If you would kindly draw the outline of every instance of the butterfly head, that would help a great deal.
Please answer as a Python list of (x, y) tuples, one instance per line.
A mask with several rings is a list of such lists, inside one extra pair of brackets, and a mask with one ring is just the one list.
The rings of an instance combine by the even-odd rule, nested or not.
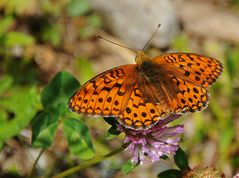
[(146, 61), (150, 61), (151, 59), (151, 58), (147, 56), (144, 52), (145, 51), (138, 51), (136, 54), (135, 60), (138, 65), (142, 64), (142, 62)]

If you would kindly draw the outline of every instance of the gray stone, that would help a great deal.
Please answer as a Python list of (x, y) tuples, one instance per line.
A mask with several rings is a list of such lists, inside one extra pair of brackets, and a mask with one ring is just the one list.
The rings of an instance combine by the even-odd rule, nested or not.
[(215, 39), (224, 40), (233, 43), (238, 44), (239, 40), (239, 15), (227, 10), (213, 5), (207, 2), (202, 2), (186, 1), (180, 2), (174, 1), (177, 2), (178, 11), (177, 12), (179, 17), (182, 22), (186, 32), (192, 35), (197, 37), (201, 37), (209, 39)]
[(103, 18), (103, 22), (107, 27), (114, 35), (118, 37), (131, 47), (137, 50), (141, 50), (155, 30), (160, 23), (161, 26), (158, 32), (150, 43), (155, 46), (161, 48), (167, 47), (176, 35), (179, 28), (179, 24), (177, 20), (174, 7), (170, 0), (122, 0), (118, 1), (110, 0), (89, 0), (93, 9), (97, 11), (101, 14)]

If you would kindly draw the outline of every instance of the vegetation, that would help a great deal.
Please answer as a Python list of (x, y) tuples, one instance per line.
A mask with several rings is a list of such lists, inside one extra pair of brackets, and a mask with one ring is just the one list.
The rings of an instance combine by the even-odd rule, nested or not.
[[(67, 177), (114, 177), (118, 174), (127, 174), (132, 171), (137, 175), (141, 168), (133, 166), (128, 160), (130, 159), (126, 152), (122, 152), (125, 145), (121, 147), (124, 136), (115, 131), (114, 126), (101, 119), (80, 116), (70, 112), (66, 104), (70, 97), (81, 84), (95, 75), (92, 56), (100, 57), (102, 51), (98, 50), (95, 35), (103, 30), (107, 31), (103, 26), (101, 16), (92, 10), (87, 0), (44, 0), (40, 1), (34, 0), (25, 1), (21, 0), (0, 0), (0, 145), (1, 149), (0, 156), (0, 177), (50, 177), (61, 173), (66, 170), (70, 170), (72, 174)], [(185, 124), (186, 131), (180, 144), (182, 149), (187, 153), (188, 158), (181, 149), (175, 157), (175, 164), (166, 158), (171, 166), (172, 175), (189, 167), (204, 166), (213, 166), (222, 172), (233, 175), (239, 172), (239, 92), (239, 45), (224, 41), (210, 42), (203, 43), (198, 50), (207, 55), (212, 51), (224, 63), (224, 72), (222, 77), (210, 90), (211, 97), (208, 109), (198, 113), (186, 115), (175, 123)], [(189, 35), (182, 30), (180, 35), (176, 38), (170, 48), (180, 51), (191, 51)], [(238, 1), (229, 1), (229, 8), (238, 8)], [(212, 153), (216, 155), (211, 160), (207, 159)], [(153, 53), (156, 49), (152, 47), (147, 51)], [(150, 176), (150, 168), (144, 168)], [(157, 173), (163, 171), (159, 167)], [(166, 173), (162, 173), (159, 177)]]

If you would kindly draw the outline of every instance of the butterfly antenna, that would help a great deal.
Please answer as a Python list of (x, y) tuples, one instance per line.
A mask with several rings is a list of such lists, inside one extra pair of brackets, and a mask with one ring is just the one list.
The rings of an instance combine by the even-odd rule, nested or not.
[(158, 26), (154, 32), (151, 36), (150, 38), (145, 45), (142, 50), (143, 51), (144, 51), (146, 47), (147, 47), (149, 43), (155, 35), (161, 25), (162, 24), (158, 24)]
[(111, 43), (121, 47), (125, 48), (134, 52), (137, 53), (138, 51), (123, 45), (117, 43), (109, 40), (99, 35), (96, 35), (96, 37), (97, 37)]

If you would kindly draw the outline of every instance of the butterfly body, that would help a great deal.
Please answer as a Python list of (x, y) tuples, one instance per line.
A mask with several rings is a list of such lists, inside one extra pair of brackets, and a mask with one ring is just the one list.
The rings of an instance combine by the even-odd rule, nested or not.
[(98, 75), (84, 84), (72, 97), (68, 104), (72, 111), (88, 115), (113, 116), (122, 124), (127, 127), (134, 129), (145, 129), (149, 128), (159, 121), (171, 114), (178, 114), (199, 111), (206, 107), (208, 103), (209, 94), (207, 88), (219, 77), (223, 70), (222, 64), (218, 60), (200, 55), (189, 53), (169, 53), (152, 58), (145, 55), (143, 51), (139, 51), (135, 57), (136, 64), (130, 64), (117, 67), (109, 70)]

